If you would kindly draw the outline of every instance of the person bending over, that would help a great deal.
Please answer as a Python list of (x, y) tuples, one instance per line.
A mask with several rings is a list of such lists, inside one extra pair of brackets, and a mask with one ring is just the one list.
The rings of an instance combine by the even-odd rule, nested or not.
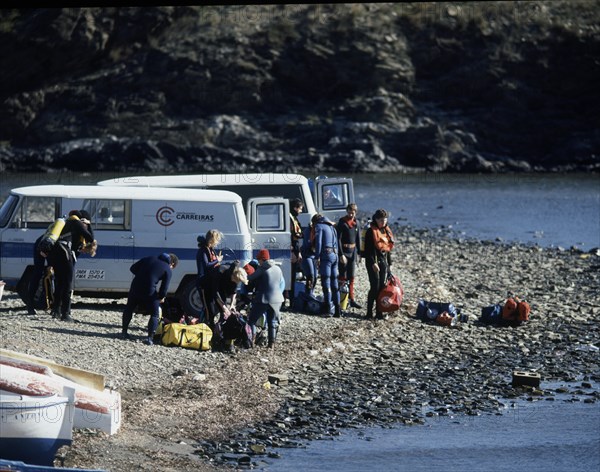
[[(148, 256), (136, 261), (129, 270), (135, 275), (131, 284), (126, 305), (122, 317), (122, 339), (131, 339), (128, 329), (133, 316), (133, 312), (137, 306), (141, 306), (150, 312), (151, 316), (148, 325), (147, 337), (145, 344), (152, 345), (154, 335), (158, 327), (160, 314), (160, 304), (164, 302), (169, 286), (173, 269), (178, 265), (179, 259), (175, 254), (164, 253), (158, 256)], [(157, 287), (160, 281), (160, 288)]]

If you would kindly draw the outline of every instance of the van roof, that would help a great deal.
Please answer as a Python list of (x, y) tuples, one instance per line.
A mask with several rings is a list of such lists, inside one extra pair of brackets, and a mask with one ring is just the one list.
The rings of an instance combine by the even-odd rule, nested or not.
[(237, 174), (206, 174), (184, 175), (146, 176), (135, 176), (111, 179), (98, 182), (99, 186), (133, 186), (164, 187), (173, 187), (225, 185), (288, 184), (302, 184), (309, 180), (300, 174), (274, 173), (239, 173)]
[(58, 197), (70, 198), (121, 199), (150, 200), (208, 201), (213, 202), (242, 202), (241, 197), (233, 192), (221, 190), (197, 189), (148, 187), (105, 187), (94, 185), (42, 185), (14, 188), (10, 193), (27, 196)]

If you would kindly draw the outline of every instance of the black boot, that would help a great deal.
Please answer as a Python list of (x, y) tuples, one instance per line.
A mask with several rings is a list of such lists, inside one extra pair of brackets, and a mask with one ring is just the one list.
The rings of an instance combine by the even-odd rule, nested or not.
[(334, 318), (335, 317), (337, 317), (338, 318), (342, 316), (342, 312), (340, 306), (338, 305), (339, 306), (335, 306)]
[(360, 309), (363, 307), (354, 300), (355, 299), (350, 299), (349, 305), (351, 306), (349, 307)]
[(36, 315), (37, 313), (34, 307), (32, 302), (28, 302), (26, 306), (28, 315)]

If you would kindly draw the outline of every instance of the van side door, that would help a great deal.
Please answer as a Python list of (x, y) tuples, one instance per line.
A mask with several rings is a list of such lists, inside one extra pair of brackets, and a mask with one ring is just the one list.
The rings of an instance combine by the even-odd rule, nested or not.
[(93, 258), (83, 253), (78, 260), (75, 269), (74, 285), (76, 290), (87, 291), (128, 292), (133, 276), (129, 269), (135, 261), (134, 254), (135, 242), (134, 233), (132, 229), (132, 204), (131, 200), (103, 198), (84, 200), (81, 207), (90, 213), (93, 232), (98, 244), (97, 254)]
[(252, 256), (255, 257), (258, 251), (263, 248), (268, 249), (272, 259), (276, 261), (280, 266), (284, 275), (286, 284), (286, 291), (291, 285), (291, 241), (290, 224), (289, 201), (283, 198), (259, 197), (247, 200), (247, 218), (252, 240)]
[(354, 197), (353, 180), (348, 178), (317, 178), (314, 182), (313, 190), (315, 194), (314, 197), (317, 212), (329, 218), (332, 222), (336, 223), (342, 217), (346, 215), (346, 208), (349, 203), (355, 203)]

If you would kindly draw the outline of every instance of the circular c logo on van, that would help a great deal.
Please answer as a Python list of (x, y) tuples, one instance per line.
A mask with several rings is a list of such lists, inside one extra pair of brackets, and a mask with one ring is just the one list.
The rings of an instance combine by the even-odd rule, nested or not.
[(171, 207), (165, 206), (158, 209), (156, 215), (156, 219), (159, 224), (166, 227), (171, 225), (175, 222), (172, 218), (174, 211)]

